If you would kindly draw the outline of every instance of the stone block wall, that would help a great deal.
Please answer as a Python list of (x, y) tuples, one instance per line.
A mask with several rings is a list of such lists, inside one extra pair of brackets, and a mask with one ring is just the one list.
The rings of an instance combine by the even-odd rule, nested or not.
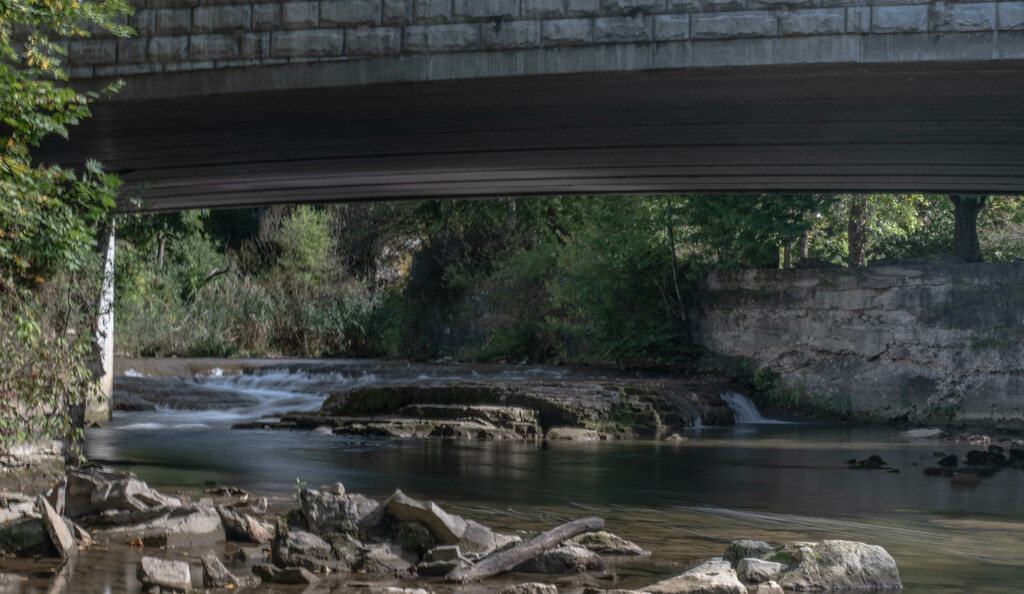
[[(322, 0), (318, 1), (200, 0), (135, 0), (136, 13), (125, 21), (140, 32), (137, 38), (117, 40), (97, 31), (94, 39), (72, 41), (69, 46), (70, 76), (80, 79), (329, 61), (355, 61), (448, 54), (515, 54), (517, 74), (559, 72), (837, 62), (894, 62), (932, 60), (1024, 59), (1024, 1), (959, 2), (919, 0)], [(392, 69), (395, 80), (460, 75), (447, 69), (433, 73), (403, 74), (393, 60), (381, 68)], [(465, 66), (463, 74), (488, 76), (487, 68)], [(430, 69), (429, 62), (418, 60), (415, 68)], [(500, 75), (511, 66), (504, 65), (493, 72)]]
[(924, 423), (963, 422), (1024, 430), (1024, 263), (961, 264), (938, 260), (932, 262), (852, 269), (764, 270), (709, 276), (702, 297), (702, 313), (696, 329), (696, 339), (710, 350), (724, 355), (749, 358), (756, 367), (767, 367), (781, 376), (787, 390), (822, 399), (838, 409), (844, 409), (861, 418), (882, 421), (901, 420)]

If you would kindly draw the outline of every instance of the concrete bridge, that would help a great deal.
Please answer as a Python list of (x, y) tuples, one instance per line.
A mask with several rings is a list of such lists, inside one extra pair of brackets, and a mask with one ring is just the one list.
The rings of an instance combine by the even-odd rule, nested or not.
[(1018, 192), (1024, 182), (1024, 1), (932, 2), (925, 0), (334, 0), (289, 2), (248, 0), (142, 0), (131, 21), (140, 37), (126, 40), (99, 37), (70, 43), (70, 73), (78, 87), (97, 87), (119, 77), (128, 81), (123, 91), (74, 132), (72, 148), (49, 147), (65, 161), (95, 156), (126, 180), (129, 194), (138, 193), (150, 210), (305, 201), (538, 194), (715, 191), (905, 191)]

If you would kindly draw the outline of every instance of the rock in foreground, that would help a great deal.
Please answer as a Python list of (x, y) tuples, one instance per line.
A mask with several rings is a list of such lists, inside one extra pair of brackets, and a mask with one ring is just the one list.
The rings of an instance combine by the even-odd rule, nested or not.
[(747, 594), (747, 588), (739, 579), (735, 571), (729, 562), (721, 558), (714, 558), (675, 577), (667, 579), (642, 589), (642, 591), (654, 594)]
[[(734, 553), (743, 548), (752, 549), (753, 555), (742, 557), (738, 562), (742, 567), (744, 577), (756, 583), (774, 580), (785, 590), (834, 592), (897, 590), (903, 589), (895, 561), (884, 548), (859, 542), (839, 540), (826, 540), (818, 543), (808, 542), (791, 542), (766, 551), (758, 547), (749, 547), (736, 543), (754, 541), (737, 541), (730, 545), (729, 551)], [(783, 564), (783, 567), (766, 565), (758, 561), (765, 561)]]

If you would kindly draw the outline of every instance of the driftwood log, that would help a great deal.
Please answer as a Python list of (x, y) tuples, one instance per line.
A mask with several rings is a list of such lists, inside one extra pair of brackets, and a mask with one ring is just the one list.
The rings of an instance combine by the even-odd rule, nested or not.
[(524, 544), (489, 556), (472, 566), (459, 565), (445, 576), (447, 582), (465, 583), (479, 580), (512, 570), (516, 567), (537, 557), (547, 551), (556, 548), (567, 540), (584, 533), (598, 531), (604, 528), (604, 519), (593, 517), (573, 521), (557, 527), (538, 536)]

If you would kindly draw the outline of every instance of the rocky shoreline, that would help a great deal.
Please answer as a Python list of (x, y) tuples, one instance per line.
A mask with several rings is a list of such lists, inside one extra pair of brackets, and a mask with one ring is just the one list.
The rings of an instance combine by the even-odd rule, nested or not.
[(234, 425), (239, 429), (310, 429), (325, 433), (350, 433), (412, 438), (483, 439), (544, 439), (596, 440), (617, 439), (659, 439), (698, 425), (730, 425), (734, 423), (734, 413), (718, 394), (732, 387), (719, 380), (699, 378), (687, 380), (594, 380), (548, 381), (415, 383), (357, 388), (330, 394), (319, 411), (284, 414), (279, 417)]
[[(89, 468), (68, 468), (66, 478), (35, 500), (17, 493), (0, 494), (0, 550), (6, 556), (34, 556), (52, 559), (55, 569), (74, 560), (80, 549), (102, 550), (116, 543), (181, 552), (172, 556), (143, 556), (137, 566), (137, 578), (142, 592), (183, 594), (204, 588), (219, 591), (253, 589), (264, 583), (343, 585), (350, 576), (361, 576), (360, 587), (371, 593), (415, 594), (459, 590), (465, 584), (505, 594), (529, 594), (566, 592), (679, 594), (714, 593), (737, 594), (804, 591), (899, 590), (902, 586), (894, 559), (880, 547), (849, 541), (795, 542), (778, 545), (746, 540), (732, 542), (721, 557), (705, 561), (683, 573), (632, 591), (594, 586), (615, 577), (606, 572), (606, 559), (649, 554), (639, 546), (605, 531), (601, 518), (580, 518), (538, 534), (500, 534), (478, 522), (454, 514), (429, 501), (419, 501), (397, 490), (384, 502), (348, 492), (340, 482), (318, 489), (300, 488), (292, 508), (280, 514), (270, 509), (267, 500), (232, 488), (209, 489), (197, 502), (161, 494), (129, 473)], [(222, 560), (212, 548), (228, 540), (238, 545), (236, 553)], [(581, 580), (567, 586), (562, 578), (581, 575)], [(17, 576), (7, 574), (3, 582), (17, 582)]]

